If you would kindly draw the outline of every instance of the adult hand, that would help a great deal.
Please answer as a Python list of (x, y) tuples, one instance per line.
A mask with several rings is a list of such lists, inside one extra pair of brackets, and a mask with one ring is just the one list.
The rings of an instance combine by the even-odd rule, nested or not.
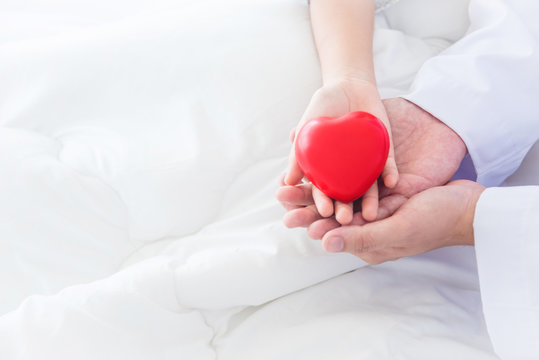
[[(344, 115), (349, 112), (359, 110), (369, 112), (376, 116), (385, 124), (391, 139), (391, 132), (389, 121), (375, 85), (368, 81), (360, 79), (344, 79), (337, 82), (322, 86), (313, 96), (297, 127), (290, 133), (293, 144), (289, 159), (289, 165), (284, 180), (285, 184), (295, 186), (300, 184), (304, 175), (297, 163), (295, 155), (295, 135), (307, 121), (313, 118), (322, 116), (337, 117)], [(352, 205), (338, 202), (334, 205), (332, 200), (315, 187), (311, 186), (312, 196), (316, 208), (319, 214), (324, 217), (329, 217), (335, 213), (335, 219), (341, 224), (348, 224), (352, 219), (353, 210)], [(378, 185), (376, 182), (363, 197), (363, 213), (366, 219), (375, 220), (378, 208)], [(398, 171), (395, 163), (393, 145), (391, 141), (388, 159), (382, 173), (384, 184), (389, 188), (394, 187), (398, 180)]]
[(338, 252), (343, 251), (351, 253), (361, 258), (369, 264), (377, 264), (387, 261), (418, 254), (446, 246), (474, 244), (473, 229), (473, 222), (476, 204), (485, 187), (475, 182), (464, 180), (456, 180), (444, 186), (431, 188), (413, 196), (391, 216), (385, 219), (360, 226), (345, 226), (329, 231), (322, 240), (324, 248), (330, 252)]
[[(430, 114), (419, 107), (401, 98), (396, 98), (383, 101), (392, 129), (396, 163), (399, 169), (399, 182), (392, 190), (382, 185), (380, 194), (381, 196), (377, 218), (379, 220), (385, 218), (395, 212), (410, 197), (426, 189), (445, 184), (457, 170), (466, 153), (466, 147), (461, 138), (451, 129)], [(299, 195), (302, 191), (304, 195), (306, 187), (295, 189), (291, 187), (282, 187), (277, 194), (277, 198), (287, 208), (288, 212), (284, 219), (285, 225), (292, 227), (308, 227), (309, 236), (316, 240), (323, 237), (325, 233), (341, 225), (333, 218), (323, 219), (316, 211), (311, 197)], [(358, 225), (366, 223), (361, 214), (355, 213), (351, 224)]]

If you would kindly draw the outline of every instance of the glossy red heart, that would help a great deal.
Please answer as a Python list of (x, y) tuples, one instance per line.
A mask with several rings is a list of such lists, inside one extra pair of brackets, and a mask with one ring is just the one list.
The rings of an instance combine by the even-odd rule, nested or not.
[(298, 165), (309, 180), (324, 193), (333, 199), (345, 202), (351, 202), (362, 196), (381, 174), (387, 159), (390, 144), (388, 133), (383, 123), (370, 113), (362, 112), (352, 112), (338, 118), (322, 117), (311, 119), (303, 126), (297, 135), (295, 149)]

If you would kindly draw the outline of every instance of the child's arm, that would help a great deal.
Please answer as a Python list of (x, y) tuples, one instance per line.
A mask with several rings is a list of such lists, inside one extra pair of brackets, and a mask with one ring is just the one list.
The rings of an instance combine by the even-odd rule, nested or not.
[(310, 7), (312, 29), (321, 65), (322, 75), (324, 84), (346, 80), (356, 80), (367, 81), (375, 85), (372, 45), (374, 21), (374, 9), (375, 5), (373, 0), (312, 0)]
[[(320, 116), (340, 116), (352, 111), (364, 111), (372, 113), (384, 122), (391, 138), (389, 123), (376, 86), (374, 71), (372, 44), (375, 5), (373, 0), (311, 0), (310, 6), (312, 27), (321, 65), (323, 85), (314, 95), (298, 126), (296, 132), (309, 119)], [(336, 202), (334, 210), (332, 200), (313, 187), (313, 196), (319, 213), (326, 218), (335, 212), (337, 219), (340, 223), (349, 223), (352, 219), (352, 205)], [(363, 215), (367, 220), (374, 220), (377, 214), (378, 202), (378, 191), (376, 182), (362, 199)], [(394, 158), (393, 146), (391, 142), (388, 160), (382, 174), (385, 186), (392, 187), (398, 182), (398, 173)], [(290, 157), (290, 164), (285, 179), (285, 184), (294, 185), (301, 181), (303, 174), (296, 162), (293, 147)]]

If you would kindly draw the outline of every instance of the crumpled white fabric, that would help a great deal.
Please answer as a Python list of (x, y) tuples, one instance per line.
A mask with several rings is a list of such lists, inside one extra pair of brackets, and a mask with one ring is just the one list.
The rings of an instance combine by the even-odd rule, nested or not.
[[(320, 81), (318, 62), (312, 42), (307, 7), (303, 1), (268, 0), (123, 2), (57, 1), (47, 4), (37, 1), (3, 3), (0, 9), (2, 36), (0, 44), (0, 262), (0, 358), (5, 359), (105, 358), (156, 359), (328, 358), (330, 353), (345, 358), (374, 358), (431, 359), (434, 353), (451, 358), (473, 355), (473, 359), (494, 359), (481, 314), (472, 255), (468, 249), (451, 249), (426, 257), (414, 258), (375, 268), (363, 267), (363, 261), (346, 254), (328, 255), (301, 230), (286, 230), (280, 222), (283, 211), (273, 198), (289, 152), (288, 136)], [(407, 89), (421, 63), (450, 44), (446, 39), (423, 39), (388, 27), (392, 19), (381, 14), (377, 19), (375, 47), (378, 80), (383, 96), (396, 96)], [(461, 260), (449, 263), (440, 254)]]

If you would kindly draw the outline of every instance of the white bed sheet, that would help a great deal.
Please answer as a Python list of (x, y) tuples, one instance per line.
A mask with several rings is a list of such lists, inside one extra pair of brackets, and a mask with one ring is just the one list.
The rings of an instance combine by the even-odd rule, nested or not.
[[(0, 123), (0, 359), (331, 359), (495, 359), (482, 318), (473, 250), (454, 247), (372, 268), (347, 254), (328, 255), (300, 229), (288, 231), (281, 223), (282, 210), (273, 197), (289, 151), (288, 135), (320, 81), (316, 52), (312, 44), (307, 5), (300, 0), (168, 1), (147, 2), (60, 0), (46, 2), (28, 0), (2, 3), (0, 11)], [(378, 83), (385, 98), (405, 92), (420, 65), (465, 32), (465, 1), (450, 17), (445, 10), (426, 18), (417, 1), (403, 1), (378, 17), (375, 44)], [(417, 25), (436, 16), (441, 30), (430, 34), (432, 27)]]

